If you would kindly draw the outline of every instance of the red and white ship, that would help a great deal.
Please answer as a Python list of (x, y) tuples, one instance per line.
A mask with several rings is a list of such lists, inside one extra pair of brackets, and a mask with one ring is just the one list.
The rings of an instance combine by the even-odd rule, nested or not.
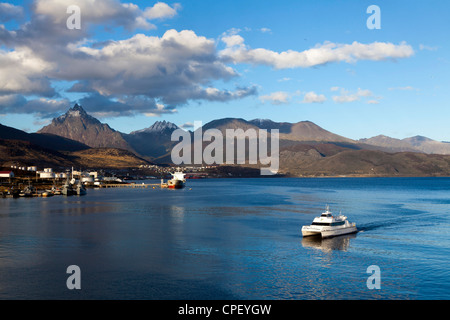
[(166, 184), (162, 182), (161, 186), (173, 189), (179, 189), (184, 188), (186, 180), (185, 179), (185, 174), (182, 172), (174, 172), (176, 173), (172, 173), (172, 179), (168, 180)]

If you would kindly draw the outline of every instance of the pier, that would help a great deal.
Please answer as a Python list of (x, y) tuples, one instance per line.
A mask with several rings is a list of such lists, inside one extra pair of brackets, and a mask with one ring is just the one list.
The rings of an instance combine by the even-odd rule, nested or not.
[(97, 187), (102, 188), (152, 188), (161, 187), (161, 185), (160, 183), (148, 184), (132, 184), (113, 184), (109, 183), (107, 184), (102, 184)]

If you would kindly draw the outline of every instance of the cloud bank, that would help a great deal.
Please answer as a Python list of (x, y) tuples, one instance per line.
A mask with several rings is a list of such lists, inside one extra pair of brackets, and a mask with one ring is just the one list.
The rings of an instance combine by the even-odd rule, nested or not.
[(266, 65), (278, 69), (307, 68), (338, 62), (354, 63), (361, 60), (366, 60), (377, 61), (412, 57), (414, 53), (412, 47), (404, 42), (397, 45), (391, 43), (377, 42), (367, 44), (363, 44), (355, 41), (351, 44), (340, 44), (329, 42), (318, 44), (313, 48), (302, 51), (287, 50), (289, 51), (277, 52), (262, 48), (252, 49), (244, 43), (244, 39), (239, 35), (234, 34), (222, 36), (222, 41), (226, 44), (226, 48), (220, 52), (221, 57), (226, 61), (234, 63), (244, 63), (256, 65)]
[[(15, 30), (9, 30), (0, 25), (0, 44), (11, 50), (0, 50), (0, 94), (3, 98), (0, 107), (0, 112), (17, 113), (32, 112), (31, 107), (36, 106), (35, 114), (51, 117), (54, 113), (54, 108), (43, 110), (37, 108), (42, 105), (34, 96), (55, 100), (60, 98), (53, 85), (59, 81), (66, 81), (73, 84), (68, 92), (84, 94), (85, 98), (79, 101), (90, 112), (106, 116), (128, 116), (136, 114), (156, 115), (176, 112), (176, 107), (192, 101), (228, 101), (256, 94), (256, 87), (252, 86), (223, 90), (216, 88), (211, 84), (215, 81), (227, 81), (238, 76), (237, 72), (219, 59), (214, 41), (198, 35), (192, 30), (168, 30), (160, 37), (138, 33), (125, 40), (94, 42), (90, 31), (97, 26), (110, 25), (128, 30), (149, 29), (157, 28), (149, 21), (173, 18), (182, 7), (177, 4), (170, 6), (162, 1), (143, 9), (132, 3), (122, 3), (116, 0), (77, 0), (82, 14), (82, 30), (70, 30), (66, 28), (67, 7), (74, 2), (70, 0), (37, 0), (33, 2), (31, 19)], [(0, 4), (0, 15), (12, 17), (22, 12), (19, 7)]]
[[(381, 42), (342, 44), (327, 42), (303, 51), (290, 50), (278, 52), (263, 48), (251, 49), (237, 30), (223, 34), (220, 38), (223, 48), (213, 39), (209, 39), (191, 30), (181, 30), (169, 29), (159, 36), (151, 35), (158, 22), (176, 17), (182, 9), (181, 5), (158, 2), (144, 8), (132, 3), (123, 3), (118, 0), (76, 0), (82, 14), (81, 29), (70, 30), (66, 27), (67, 7), (74, 4), (72, 0), (33, 0), (27, 16), (24, 8), (6, 3), (0, 3), (0, 18), (4, 21), (16, 21), (16, 30), (0, 25), (0, 114), (11, 113), (31, 113), (43, 118), (48, 118), (67, 109), (71, 103), (63, 94), (76, 94), (82, 97), (78, 100), (89, 112), (103, 117), (130, 116), (141, 114), (152, 116), (176, 112), (177, 108), (194, 101), (199, 102), (228, 102), (259, 94), (256, 85), (232, 86), (230, 81), (242, 77), (232, 66), (238, 64), (265, 65), (277, 69), (308, 68), (337, 62), (352, 63), (362, 60), (378, 61), (408, 58), (415, 53), (407, 43), (394, 44)], [(121, 40), (95, 40), (95, 32), (102, 28), (108, 31), (121, 30), (130, 35)], [(275, 104), (285, 104), (291, 101), (289, 93), (280, 91), (260, 97), (260, 101)], [(320, 103), (326, 101), (325, 96), (311, 92), (304, 94), (303, 103)], [(353, 96), (344, 93), (332, 99), (338, 103), (361, 97), (361, 92)], [(71, 86), (64, 92), (59, 91), (62, 82)], [(269, 28), (262, 28), (260, 32), (270, 32)], [(227, 89), (217, 88), (224, 85)]]

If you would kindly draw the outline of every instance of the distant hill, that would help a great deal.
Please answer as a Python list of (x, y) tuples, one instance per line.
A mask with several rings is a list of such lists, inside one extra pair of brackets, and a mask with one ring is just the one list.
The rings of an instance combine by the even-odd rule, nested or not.
[(82, 143), (56, 135), (44, 133), (43, 134), (37, 133), (27, 133), (23, 131), (10, 127), (6, 126), (0, 124), (0, 139), (20, 140), (29, 142), (36, 145), (49, 149), (61, 151), (75, 151), (84, 150), (89, 148), (88, 146)]
[(31, 143), (27, 141), (0, 139), (0, 166), (9, 166), (17, 163), (28, 166), (51, 167), (69, 167), (74, 164), (73, 159), (69, 156), (60, 152), (42, 147)]
[(105, 147), (114, 148), (118, 148), (133, 151), (133, 148), (126, 142), (121, 133), (110, 128), (108, 124), (103, 124), (97, 119), (87, 114), (85, 110), (80, 106), (77, 103), (73, 108), (69, 109), (66, 113), (52, 120), (51, 124), (48, 125), (39, 130), (38, 133), (53, 134), (80, 142), (90, 147), (97, 148)]
[(81, 168), (97, 168), (101, 169), (116, 168), (129, 168), (152, 163), (138, 157), (129, 151), (121, 149), (107, 148), (92, 148), (70, 152), (61, 152), (36, 145), (26, 141), (0, 139), (0, 166), (8, 167), (11, 165), (18, 164), (28, 166), (37, 166), (41, 169), (45, 167), (62, 168), (76, 167)]
[(249, 121), (238, 118), (223, 118), (225, 119), (214, 120), (203, 126), (203, 130), (214, 128), (221, 130), (224, 133), (226, 129), (242, 129), (245, 131), (250, 128), (255, 129), (265, 129), (269, 131), (274, 129), (278, 129), (280, 134), (280, 139), (284, 140), (308, 142), (321, 142), (325, 141), (330, 142), (335, 142), (356, 143), (355, 141), (332, 133), (309, 121), (304, 121), (293, 123), (281, 122), (281, 123), (266, 119), (256, 119)]
[(445, 142), (442, 142), (434, 140), (421, 136), (415, 136), (413, 137), (404, 139), (402, 140), (412, 145), (416, 149), (426, 153), (433, 154), (450, 154), (450, 144)]
[(376, 146), (382, 147), (386, 150), (392, 152), (402, 152), (404, 151), (421, 152), (429, 154), (450, 154), (450, 143), (436, 141), (422, 136), (416, 136), (408, 138), (402, 139), (397, 139), (382, 135), (381, 135), (367, 139), (360, 139), (359, 141), (366, 144)]
[(129, 151), (121, 149), (107, 148), (91, 148), (91, 149), (74, 152), (70, 154), (78, 164), (80, 166), (84, 168), (126, 168), (137, 167), (140, 165), (145, 165), (150, 163), (144, 159), (138, 157), (133, 153)]
[(309, 121), (303, 121), (296, 123), (292, 124), (290, 132), (285, 134), (281, 134), (280, 137), (282, 139), (298, 141), (306, 141), (335, 142), (356, 143), (353, 140), (334, 134)]
[(291, 129), (293, 124), (292, 123), (284, 122), (275, 122), (269, 119), (253, 119), (255, 120), (250, 120), (249, 123), (253, 124), (259, 128), (269, 130), (274, 129), (278, 129), (280, 133), (287, 134), (291, 133)]
[(217, 129), (221, 131), (224, 137), (226, 133), (226, 129), (231, 129), (235, 130), (238, 129), (242, 129), (245, 131), (249, 129), (256, 129), (260, 128), (256, 125), (250, 122), (240, 118), (224, 118), (222, 119), (214, 120), (209, 122), (204, 125), (203, 124), (202, 130), (205, 131), (209, 129)]
[(280, 163), (281, 173), (296, 176), (336, 176), (340, 175), (351, 176), (450, 176), (450, 155), (432, 155), (421, 153), (404, 152), (394, 153), (390, 153), (372, 150), (344, 150), (329, 156), (324, 156), (314, 148), (306, 150), (284, 150), (280, 152)]

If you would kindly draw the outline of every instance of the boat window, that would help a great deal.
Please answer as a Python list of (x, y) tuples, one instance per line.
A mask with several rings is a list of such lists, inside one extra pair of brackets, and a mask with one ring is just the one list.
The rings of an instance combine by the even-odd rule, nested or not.
[(318, 222), (313, 222), (312, 225), (325, 226), (330, 226), (331, 224), (332, 223)]
[(329, 223), (323, 222), (313, 222), (312, 225), (325, 226), (337, 226), (344, 225), (345, 223), (345, 221), (340, 221), (336, 222)]

